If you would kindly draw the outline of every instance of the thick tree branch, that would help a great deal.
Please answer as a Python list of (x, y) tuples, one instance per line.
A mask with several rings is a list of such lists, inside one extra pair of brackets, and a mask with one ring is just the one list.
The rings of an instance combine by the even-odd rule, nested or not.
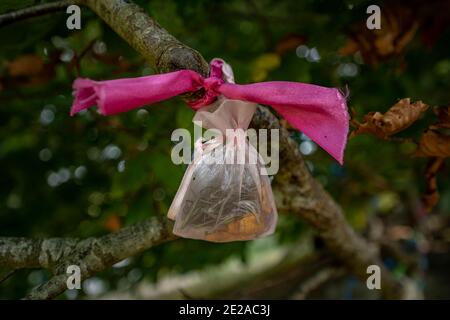
[(135, 49), (148, 60), (151, 65), (156, 68), (158, 72), (168, 72), (183, 69), (191, 69), (196, 71), (206, 77), (210, 68), (204, 59), (197, 51), (187, 46), (171, 35), (154, 20), (150, 18), (144, 10), (130, 1), (122, 0), (104, 1), (106, 0), (81, 0), (81, 2), (87, 5), (115, 31), (131, 45)]
[(35, 239), (12, 237), (10, 238), (0, 237), (0, 265), (17, 269), (24, 268), (46, 268), (51, 269), (54, 264), (74, 248), (76, 244), (79, 240), (75, 239), (65, 238)]
[(0, 15), (0, 27), (2, 27), (18, 21), (30, 18), (47, 14), (59, 11), (65, 10), (69, 5), (79, 3), (75, 0), (62, 0), (64, 1), (59, 1), (41, 4), (34, 6), (11, 12)]
[(0, 237), (0, 265), (13, 268), (40, 267), (51, 270), (55, 276), (45, 283), (35, 289), (29, 294), (28, 299), (50, 299), (60, 294), (66, 290), (66, 270), (69, 265), (76, 265), (80, 267), (83, 280), (99, 272), (124, 259), (163, 242), (175, 239), (171, 231), (172, 223), (164, 218), (150, 218), (132, 226), (126, 227), (117, 232), (100, 237), (83, 239), (55, 238), (40, 240), (21, 238), (10, 238)]
[[(356, 233), (346, 221), (340, 207), (314, 178), (310, 174), (298, 150), (298, 145), (289, 138), (289, 134), (280, 124), (276, 117), (265, 108), (259, 107), (252, 123), (255, 128), (280, 129), (280, 153), (281, 169), (274, 183), (274, 191), (279, 209), (298, 215), (308, 222), (336, 256), (356, 275), (365, 281), (367, 265), (377, 264), (382, 268), (382, 293), (385, 298), (403, 298), (403, 288), (383, 266), (378, 256), (377, 248)], [(124, 0), (81, 0), (92, 9), (132, 46), (138, 51), (161, 73), (181, 69), (192, 69), (204, 75), (208, 72), (208, 65), (198, 52), (184, 45), (168, 33), (136, 5)], [(156, 232), (156, 235), (148, 231), (144, 234), (139, 233), (132, 236), (128, 228), (121, 231), (98, 239), (89, 239), (77, 242), (74, 249), (66, 249), (70, 252), (78, 252), (74, 257), (64, 259), (56, 264), (56, 274), (61, 274), (65, 265), (79, 263), (83, 265), (83, 278), (88, 277), (97, 272), (126, 257), (141, 251), (160, 242), (171, 238), (170, 233), (165, 227), (165, 223), (160, 220), (157, 226), (147, 221), (133, 227), (143, 233), (147, 227)], [(12, 254), (16, 249), (0, 249), (0, 264), (6, 260), (14, 267), (37, 263), (49, 266), (53, 264), (54, 258), (64, 254), (65, 250), (54, 242), (47, 243), (58, 248), (53, 255), (46, 255), (46, 259), (40, 259), (34, 250), (27, 250), (22, 243), (38, 249), (38, 244), (29, 243), (25, 240), (20, 241), (16, 240), (20, 243), (15, 245), (24, 256), (22, 260)], [(61, 292), (60, 281), (53, 279), (30, 294), (30, 298), (50, 298)], [(117, 242), (123, 237), (125, 245)], [(69, 240), (68, 247), (74, 245)], [(5, 247), (8, 239), (4, 239)]]

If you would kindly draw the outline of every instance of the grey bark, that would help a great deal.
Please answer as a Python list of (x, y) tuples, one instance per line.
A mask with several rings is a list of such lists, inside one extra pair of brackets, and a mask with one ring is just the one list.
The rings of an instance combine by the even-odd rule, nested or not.
[(28, 299), (52, 299), (67, 289), (66, 284), (67, 276), (66, 271), (68, 266), (73, 265), (79, 266), (81, 270), (81, 279), (84, 280), (97, 273), (128, 257), (135, 255), (147, 249), (162, 243), (176, 238), (172, 233), (172, 223), (167, 219), (154, 217), (145, 220), (137, 224), (124, 228), (117, 232), (100, 237), (95, 237), (84, 239), (61, 238), (37, 239), (0, 237), (0, 265), (13, 268), (45, 268), (51, 270), (55, 276), (45, 283), (29, 292)]

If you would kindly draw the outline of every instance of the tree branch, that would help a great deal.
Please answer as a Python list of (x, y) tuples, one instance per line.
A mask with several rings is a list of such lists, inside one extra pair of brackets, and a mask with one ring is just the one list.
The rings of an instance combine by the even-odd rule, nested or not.
[(126, 258), (134, 255), (159, 244), (176, 238), (172, 233), (172, 223), (164, 218), (149, 218), (137, 224), (124, 228), (117, 232), (96, 238), (79, 239), (61, 238), (54, 238), (41, 240), (35, 239), (0, 237), (0, 265), (15, 268), (40, 267), (51, 270), (56, 275), (47, 282), (36, 288), (29, 294), (28, 299), (50, 299), (60, 294), (66, 290), (66, 270), (69, 265), (76, 265), (80, 267), (82, 280), (86, 279), (95, 274)]
[(380, 266), (382, 279), (382, 293), (384, 298), (403, 298), (403, 287), (383, 265), (378, 255), (378, 247), (357, 234), (345, 219), (341, 208), (316, 180), (312, 176), (307, 168), (296, 142), (291, 139), (287, 130), (281, 126), (278, 120), (267, 108), (259, 107), (253, 119), (252, 124), (255, 128), (280, 129), (280, 170), (274, 179), (273, 188), (278, 209), (298, 216), (306, 221), (324, 241), (329, 249), (347, 266), (349, 270), (363, 281), (367, 279), (367, 267), (374, 264)]
[(80, 1), (89, 7), (115, 31), (135, 49), (148, 60), (151, 65), (156, 68), (158, 72), (168, 72), (183, 69), (191, 69), (196, 71), (204, 76), (208, 76), (209, 68), (208, 64), (204, 59), (197, 51), (187, 46), (171, 35), (154, 20), (140, 7), (130, 1), (120, 0), (107, 1), (105, 0), (82, 0)]
[(72, 4), (76, 4), (79, 2), (75, 0), (62, 0), (64, 1), (59, 1), (41, 4), (34, 6), (11, 12), (0, 15), (0, 27), (3, 27), (12, 23), (22, 20), (55, 12), (64, 10)]

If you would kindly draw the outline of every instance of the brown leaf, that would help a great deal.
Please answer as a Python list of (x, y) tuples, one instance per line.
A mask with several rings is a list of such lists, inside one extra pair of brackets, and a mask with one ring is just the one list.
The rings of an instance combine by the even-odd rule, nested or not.
[(363, 133), (370, 133), (382, 139), (386, 139), (395, 134), (409, 127), (428, 109), (429, 106), (420, 101), (411, 104), (409, 97), (402, 99), (393, 106), (384, 114), (377, 112), (371, 112), (364, 116), (364, 123), (359, 124), (354, 121), (351, 123), (356, 124), (356, 128), (352, 133), (353, 136)]
[(446, 106), (448, 107), (438, 107), (434, 108), (434, 113), (438, 116), (439, 122), (433, 126), (437, 128), (450, 128), (450, 106)]
[(105, 229), (112, 232), (118, 231), (122, 226), (122, 223), (120, 217), (116, 215), (111, 215), (105, 220), (104, 225)]
[(339, 47), (338, 53), (341, 55), (352, 55), (356, 53), (359, 49), (359, 44), (355, 41), (350, 38), (348, 39), (347, 39), (344, 45), (340, 48)]
[(350, 55), (360, 51), (365, 62), (370, 65), (376, 65), (380, 62), (388, 59), (394, 56), (402, 55), (407, 45), (411, 42), (419, 27), (422, 20), (418, 20), (412, 9), (406, 5), (392, 5), (383, 7), (381, 18), (381, 24), (382, 28), (378, 30), (369, 30), (366, 25), (366, 21), (354, 24), (350, 27), (349, 38), (346, 43), (338, 52), (344, 55)]
[(437, 185), (437, 174), (444, 162), (443, 158), (431, 158), (427, 165), (426, 174), (425, 172), (426, 180), (426, 191), (422, 197), (422, 201), (424, 205), (425, 210), (427, 213), (431, 212), (438, 202), (440, 197)]
[(424, 44), (428, 49), (432, 49), (435, 44), (442, 34), (447, 30), (450, 25), (450, 15), (448, 14), (450, 11), (450, 2), (447, 0), (436, 0), (432, 2), (424, 2), (426, 1), (419, 2), (423, 5), (426, 6), (425, 10), (420, 10), (420, 12), (423, 16), (421, 20), (423, 20), (423, 23), (421, 23), (421, 39)]
[(415, 154), (416, 156), (427, 157), (450, 157), (450, 136), (442, 134), (440, 131), (428, 129), (422, 135), (419, 144), (418, 148)]
[(8, 74), (13, 77), (28, 76), (33, 76), (37, 75), (42, 72), (44, 66), (44, 62), (42, 58), (38, 56), (29, 54), (25, 55), (19, 57), (12, 61), (7, 64)]
[(11, 61), (6, 64), (7, 76), (0, 80), (4, 80), (5, 87), (28, 86), (41, 85), (46, 83), (54, 77), (55, 71), (55, 62), (52, 60), (46, 62), (39, 56), (31, 54), (20, 56)]

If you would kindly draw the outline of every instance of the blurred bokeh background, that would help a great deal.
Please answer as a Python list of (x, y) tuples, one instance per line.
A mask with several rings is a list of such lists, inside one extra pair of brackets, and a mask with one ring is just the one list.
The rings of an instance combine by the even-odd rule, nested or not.
[[(372, 135), (364, 134), (350, 138), (345, 156), (345, 164), (342, 168), (303, 134), (291, 132), (313, 173), (342, 207), (354, 229), (380, 242), (384, 263), (399, 278), (408, 276), (423, 290), (425, 298), (450, 298), (450, 190), (448, 162), (440, 167), (436, 174), (440, 199), (428, 213), (421, 198), (426, 191), (428, 157), (414, 157), (416, 143), (424, 130), (438, 119), (432, 108), (448, 106), (450, 99), (450, 52), (449, 7), (447, 1), (347, 1), (247, 0), (242, 1), (138, 0), (139, 4), (174, 36), (198, 51), (208, 60), (220, 56), (233, 66), (237, 82), (244, 83), (268, 80), (299, 81), (348, 89), (351, 114), (360, 121), (370, 111), (385, 112), (400, 99), (421, 100), (431, 108), (410, 127), (389, 140), (382, 140)], [(82, 8), (82, 30), (70, 31), (65, 26), (67, 15), (63, 12), (25, 20), (0, 28), (0, 235), (34, 237), (86, 237), (102, 235), (150, 216), (166, 215), (186, 167), (172, 164), (170, 157), (172, 131), (177, 128), (193, 129), (191, 121), (193, 113), (180, 98), (112, 117), (101, 117), (93, 109), (70, 118), (72, 81), (78, 76), (102, 79), (147, 75), (155, 72), (145, 61), (90, 10)], [(332, 298), (336, 299), (373, 298), (378, 297), (336, 264), (306, 225), (296, 218), (283, 213), (274, 236), (255, 241), (219, 244), (183, 239), (164, 244), (128, 259), (84, 282), (82, 290), (67, 291), (61, 299), (106, 298)], [(20, 298), (50, 276), (46, 270), (19, 270), (0, 285), (0, 299)], [(366, 28), (366, 7), (372, 4), (380, 5), (383, 17), (381, 30), (374, 32)], [(42, 2), (2, 0), (0, 4), (0, 14)], [(0, 266), (0, 274), (9, 272)]]

